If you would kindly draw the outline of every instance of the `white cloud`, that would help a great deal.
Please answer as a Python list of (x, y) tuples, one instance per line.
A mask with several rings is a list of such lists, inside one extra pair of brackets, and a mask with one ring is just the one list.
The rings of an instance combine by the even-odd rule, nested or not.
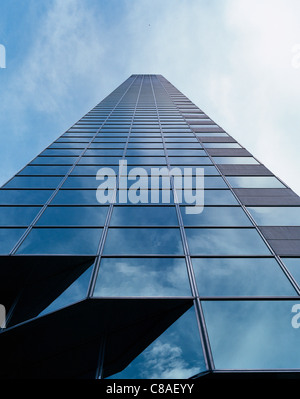
[[(264, 163), (275, 173), (299, 193), (300, 189), (297, 174), (300, 166), (297, 151), (299, 140), (300, 117), (298, 113), (300, 70), (292, 67), (293, 47), (300, 42), (300, 28), (297, 20), (300, 4), (295, 0), (229, 0), (225, 2), (192, 0), (138, 1), (123, 1), (114, 13), (108, 11), (105, 3), (95, 3), (91, 1), (67, 0), (63, 2), (55, 0), (42, 17), (30, 50), (27, 57), (4, 94), (6, 102), (4, 122), (16, 139), (28, 145), (29, 137), (34, 144), (26, 156), (34, 156), (86, 112), (132, 73), (158, 73), (162, 74)], [(29, 161), (17, 148), (19, 167)], [(35, 127), (35, 119), (46, 119), (42, 131)]]
[(191, 377), (199, 372), (199, 367), (192, 367), (184, 360), (181, 347), (171, 343), (164, 343), (158, 340), (142, 354), (145, 360), (144, 367), (143, 378), (152, 379), (182, 379)]

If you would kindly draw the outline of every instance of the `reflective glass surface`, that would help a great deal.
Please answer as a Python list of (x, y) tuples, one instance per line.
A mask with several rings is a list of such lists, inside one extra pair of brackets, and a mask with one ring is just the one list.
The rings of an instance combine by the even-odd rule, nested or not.
[(225, 157), (213, 157), (214, 162), (217, 164), (258, 164), (258, 163), (254, 158), (250, 157), (227, 157), (223, 156)]
[(259, 225), (276, 226), (300, 226), (300, 207), (286, 207), (249, 207), (247, 208), (257, 224)]
[(284, 264), (292, 275), (293, 277), (296, 281), (299, 286), (300, 286), (300, 258), (283, 258), (280, 260), (282, 260)]
[(114, 206), (110, 222), (110, 226), (119, 226), (140, 225), (151, 226), (178, 225), (178, 221), (175, 206), (166, 206), (162, 207), (158, 206), (130, 206)]
[(33, 228), (19, 248), (17, 252), (19, 254), (71, 254), (96, 255), (98, 244), (101, 236), (102, 230), (101, 228), (65, 228), (61, 227), (59, 228)]
[(106, 218), (108, 207), (106, 206), (48, 206), (47, 208), (37, 222), (36, 225), (41, 226), (74, 226), (78, 225), (85, 226), (103, 226)]
[(267, 247), (255, 229), (249, 228), (192, 228), (186, 227), (185, 230), (191, 254), (197, 255), (269, 255), (270, 253)]
[(62, 180), (63, 177), (49, 176), (16, 176), (8, 182), (5, 186), (5, 188), (56, 188)]
[[(198, 193), (198, 197), (203, 199), (204, 205), (238, 205), (238, 203), (234, 196), (230, 190), (220, 190), (206, 189), (203, 194)], [(180, 203), (185, 204), (190, 204), (195, 202), (195, 190), (185, 190), (182, 196)]]
[(114, 297), (139, 296), (159, 296), (163, 297), (170, 296), (191, 296), (191, 292), (189, 284), (186, 266), (184, 258), (102, 258), (96, 285), (95, 287), (94, 296)]
[(285, 188), (285, 186), (276, 178), (272, 176), (228, 176), (227, 178), (230, 185), (235, 188)]
[(104, 254), (173, 254), (183, 254), (183, 250), (180, 233), (180, 230), (176, 228), (109, 228), (108, 233), (104, 247)]
[(193, 258), (192, 262), (197, 284), (198, 290), (200, 296), (238, 296), (295, 295), (296, 292), (275, 259), (271, 258)]
[(173, 324), (161, 335), (126, 368), (121, 372), (112, 376), (111, 378), (118, 379), (186, 379), (206, 370), (194, 309), (191, 308)]
[(93, 268), (92, 266), (89, 268), (73, 282), (70, 286), (39, 314), (39, 316), (49, 313), (64, 307), (75, 303), (86, 298), (90, 279)]
[(0, 206), (0, 218), (2, 226), (28, 226), (33, 220), (41, 208), (42, 207), (18, 206), (15, 207), (11, 206)]
[(19, 172), (19, 175), (57, 175), (64, 176), (70, 170), (70, 166), (66, 165), (55, 166), (55, 165), (48, 166), (44, 166), (40, 165), (39, 166), (29, 165)]
[[(51, 202), (51, 204), (56, 205), (68, 205), (66, 204), (75, 205), (99, 205), (96, 195), (96, 190), (83, 190), (85, 189), (77, 190), (64, 190), (60, 189), (57, 193)], [(114, 190), (107, 190), (106, 194), (107, 196), (108, 203), (112, 198), (114, 194)]]
[(184, 225), (189, 226), (251, 226), (252, 224), (243, 209), (239, 207), (214, 207), (204, 206), (202, 212), (197, 214), (187, 214), (184, 208), (181, 208), (181, 211)]
[(291, 323), (294, 316), (292, 309), (294, 305), (298, 305), (300, 301), (282, 301), (278, 300), (270, 301), (247, 301), (202, 301), (203, 308), (214, 360), (215, 367), (219, 369), (251, 369), (300, 368), (299, 329), (293, 327)]
[(193, 165), (210, 164), (212, 163), (209, 157), (201, 156), (203, 157), (189, 157), (181, 156), (183, 157), (177, 156), (169, 156), (168, 158), (171, 165)]
[(12, 250), (14, 246), (21, 237), (23, 233), (24, 233), (26, 229), (18, 228), (0, 228), (0, 254), (8, 254)]
[(24, 190), (0, 189), (0, 204), (3, 205), (42, 205), (46, 202), (53, 192), (53, 190)]

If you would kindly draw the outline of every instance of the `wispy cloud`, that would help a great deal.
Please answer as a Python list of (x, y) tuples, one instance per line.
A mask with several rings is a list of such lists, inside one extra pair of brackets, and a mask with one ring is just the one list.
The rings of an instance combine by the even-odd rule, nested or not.
[[(297, 154), (300, 120), (298, 109), (299, 97), (300, 70), (292, 66), (292, 47), (300, 41), (300, 29), (297, 19), (300, 6), (298, 0), (238, 0), (217, 1), (181, 0), (150, 1), (145, 0), (103, 1), (56, 0), (49, 2), (36, 20), (30, 45), (22, 63), (11, 75), (8, 67), (5, 71), (8, 78), (1, 95), (6, 105), (2, 106), (1, 125), (8, 129), (10, 137), (5, 139), (2, 163), (2, 177), (22, 166), (59, 135), (132, 73), (158, 73), (162, 74), (239, 141), (296, 191), (300, 192), (297, 174), (300, 164)], [(16, 156), (12, 161), (12, 147)]]

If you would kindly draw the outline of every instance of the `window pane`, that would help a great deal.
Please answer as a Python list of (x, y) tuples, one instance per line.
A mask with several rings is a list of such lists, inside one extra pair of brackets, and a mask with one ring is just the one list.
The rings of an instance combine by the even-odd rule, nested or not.
[(227, 156), (229, 157), (213, 157), (214, 162), (217, 164), (258, 164), (258, 163), (254, 158), (250, 157), (231, 157)]
[(38, 315), (40, 316), (49, 313), (75, 303), (86, 298), (88, 290), (89, 283), (93, 266), (91, 266), (78, 278), (60, 295), (46, 308)]
[(27, 206), (23, 207), (19, 206), (15, 207), (11, 206), (0, 206), (0, 214), (1, 226), (28, 226), (33, 220), (41, 208), (42, 207), (31, 207)]
[(0, 204), (3, 205), (42, 205), (46, 202), (53, 192), (53, 190), (22, 190), (0, 189)]
[(65, 181), (63, 185), (63, 188), (95, 188), (95, 189), (99, 186), (101, 182), (97, 180), (96, 181), (96, 176), (69, 176)]
[(168, 158), (171, 165), (193, 165), (210, 164), (212, 163), (209, 157), (204, 157), (206, 156), (200, 157), (174, 157), (170, 156)]
[(148, 156), (140, 157), (126, 156), (127, 163), (132, 165), (134, 164), (138, 164), (142, 165), (146, 164), (157, 165), (165, 165), (166, 163), (166, 158), (164, 157), (152, 157)]
[(284, 264), (292, 275), (296, 281), (299, 286), (300, 286), (300, 258), (284, 258), (280, 259), (282, 260)]
[[(71, 176), (76, 175), (89, 175), (94, 177), (94, 179), (95, 179), (97, 172), (104, 166), (100, 165), (76, 165), (72, 171)], [(119, 170), (119, 165), (105, 165), (105, 168), (109, 168), (110, 175), (114, 176), (115, 174), (116, 176)]]
[(184, 225), (189, 226), (253, 226), (243, 209), (239, 207), (214, 207), (204, 206), (202, 212), (197, 214), (187, 214), (184, 208), (181, 208), (181, 211)]
[(194, 308), (191, 308), (173, 324), (161, 335), (126, 368), (119, 373), (112, 376), (112, 379), (186, 379), (206, 370), (195, 314)]
[(62, 180), (63, 177), (45, 176), (15, 176), (13, 179), (8, 182), (5, 186), (5, 188), (56, 188)]
[(48, 206), (39, 219), (36, 225), (45, 226), (70, 226), (74, 225), (91, 226), (100, 226), (104, 225), (107, 213), (108, 207), (106, 206), (88, 206), (90, 207), (82, 206), (70, 206), (66, 207), (52, 206)]
[(86, 156), (117, 156), (122, 157), (123, 153), (123, 149), (107, 149), (109, 148), (103, 149), (99, 149), (93, 148), (95, 149), (87, 149), (85, 153), (83, 154)]
[[(68, 204), (73, 205), (99, 205), (96, 196), (96, 190), (87, 190), (81, 189), (83, 190), (59, 190), (50, 204), (60, 205), (64, 205)], [(108, 194), (107, 192), (108, 198), (111, 198), (115, 190), (111, 190)]]
[(30, 165), (26, 167), (21, 171), (20, 171), (18, 175), (59, 175), (63, 176), (67, 174), (70, 170), (70, 166), (63, 166), (65, 165), (55, 166), (50, 165), (46, 166), (36, 166)]
[(67, 165), (71, 165), (75, 163), (78, 159), (78, 157), (59, 157), (41, 156), (36, 157), (31, 163), (31, 165), (36, 164), (41, 164), (39, 165), (48, 164)]
[(255, 221), (258, 225), (277, 226), (300, 226), (300, 207), (248, 207), (248, 209)]
[(64, 228), (33, 228), (19, 248), (17, 253), (22, 254), (70, 254), (93, 255), (97, 253), (98, 244), (101, 236), (102, 230), (101, 228)]
[(192, 258), (194, 272), (196, 279), (198, 290), (200, 296), (249, 296), (254, 295), (258, 296), (271, 295), (295, 295), (295, 291), (278, 264), (275, 259), (269, 258)]
[(66, 149), (47, 149), (43, 151), (40, 155), (45, 156), (66, 156), (73, 155), (77, 156), (82, 154), (83, 150), (81, 149), (77, 149), (70, 148)]
[(164, 207), (156, 206), (132, 206), (114, 206), (113, 210), (110, 224), (113, 226), (145, 225), (153, 226), (162, 225), (160, 226), (169, 225), (178, 225), (177, 215), (175, 207), (168, 206)]
[(202, 301), (203, 309), (216, 369), (271, 369), (282, 368), (291, 369), (300, 367), (299, 330), (292, 327), (291, 322), (293, 316), (292, 309), (299, 302), (274, 300), (276, 301)]
[(8, 254), (12, 250), (14, 246), (21, 237), (22, 235), (25, 231), (25, 229), (19, 228), (0, 228), (0, 254)]
[[(204, 191), (203, 195), (198, 192), (198, 198), (203, 198), (204, 204), (197, 204), (200, 205), (237, 205), (238, 203), (234, 196), (230, 190), (213, 190), (209, 189)], [(182, 196), (180, 203), (185, 204), (195, 204), (195, 190), (185, 190)]]
[(203, 146), (206, 148), (241, 148), (241, 146), (237, 143), (203, 143)]
[(164, 156), (165, 154), (163, 149), (127, 149), (126, 154), (126, 156)]
[(104, 254), (162, 254), (183, 254), (182, 242), (181, 241), (180, 230), (176, 228), (109, 228), (108, 234), (104, 248)]
[(98, 156), (100, 157), (94, 156), (95, 157), (89, 156), (86, 156), (82, 157), (78, 163), (78, 164), (83, 165), (87, 165), (92, 164), (101, 165), (105, 164), (105, 165), (109, 164), (118, 165), (120, 160), (120, 157), (106, 156), (108, 157), (102, 156)]
[(206, 154), (204, 150), (199, 148), (200, 149), (182, 149), (178, 148), (180, 149), (168, 149), (167, 151), (169, 156), (196, 156), (194, 157), (201, 156), (206, 156)]
[(120, 297), (125, 296), (191, 296), (191, 292), (187, 272), (185, 258), (102, 258), (98, 277), (95, 289), (94, 296)]
[(255, 229), (249, 228), (185, 228), (188, 242), (191, 253), (195, 255), (270, 255), (268, 248), (263, 241)]
[(285, 188), (285, 186), (276, 178), (272, 176), (228, 176), (227, 179), (230, 185), (235, 188)]
[(177, 149), (186, 148), (196, 150), (196, 149), (201, 151), (202, 147), (200, 143), (183, 143), (185, 142), (177, 143), (172, 143), (166, 142), (166, 147), (169, 149)]

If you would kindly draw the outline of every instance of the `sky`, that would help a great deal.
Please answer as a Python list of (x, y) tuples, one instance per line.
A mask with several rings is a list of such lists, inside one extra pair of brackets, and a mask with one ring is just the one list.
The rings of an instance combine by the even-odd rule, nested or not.
[(132, 74), (161, 74), (291, 188), (300, 196), (300, 159), (299, 155), (300, 139), (300, 0), (38, 0), (0, 0), (0, 185), (3, 184), (46, 147)]

